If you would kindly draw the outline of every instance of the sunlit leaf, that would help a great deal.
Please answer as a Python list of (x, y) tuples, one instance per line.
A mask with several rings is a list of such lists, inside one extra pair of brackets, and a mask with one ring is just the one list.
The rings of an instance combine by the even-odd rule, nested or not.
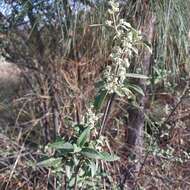
[(65, 143), (65, 141), (63, 140), (59, 140), (61, 141), (57, 141), (47, 145), (49, 146), (47, 147), (57, 149), (61, 149)]
[(70, 165), (66, 165), (65, 168), (66, 175), (68, 178), (69, 179), (70, 179), (72, 175), (71, 170), (71, 166)]
[(44, 160), (38, 163), (37, 165), (40, 166), (49, 167), (53, 167), (61, 165), (62, 159), (63, 158), (51, 158)]
[(131, 89), (132, 90), (133, 90), (138, 93), (142, 95), (142, 96), (146, 96), (145, 95), (142, 88), (140, 86), (134, 85), (127, 85), (127, 87)]
[(73, 145), (74, 149), (75, 154), (76, 153), (81, 151), (81, 147), (79, 147), (75, 144)]
[(81, 154), (89, 158), (94, 159), (98, 159), (110, 162), (113, 161), (119, 160), (119, 157), (118, 156), (114, 154), (110, 154), (106, 152), (99, 152), (96, 150), (89, 148), (84, 148), (81, 152)]
[(68, 142), (65, 143), (64, 141), (57, 141), (59, 142), (52, 143), (48, 145), (48, 147), (53, 148), (57, 150), (62, 149), (60, 150), (64, 150), (68, 152), (73, 152), (74, 150), (74, 148), (72, 144)]
[(90, 166), (89, 164), (91, 172), (91, 176), (94, 177), (97, 171), (97, 169), (96, 164), (92, 161), (90, 161)]
[(98, 151), (95, 150), (91, 148), (83, 148), (81, 152), (82, 155), (92, 159), (101, 159), (101, 156)]
[(102, 160), (110, 162), (115, 161), (120, 159), (117, 155), (113, 154), (110, 154), (106, 152), (102, 152), (100, 153), (99, 153), (101, 157)]

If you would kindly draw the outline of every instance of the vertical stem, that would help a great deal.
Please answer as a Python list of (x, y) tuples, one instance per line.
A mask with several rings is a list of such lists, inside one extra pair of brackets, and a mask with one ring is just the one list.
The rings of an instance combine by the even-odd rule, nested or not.
[[(104, 112), (103, 118), (101, 124), (101, 126), (98, 136), (99, 138), (100, 136), (101, 135), (103, 130), (109, 114), (111, 109), (112, 104), (116, 95), (115, 91), (114, 93), (112, 93), (107, 103), (106, 108)], [(115, 73), (115, 77), (117, 75), (119, 67), (119, 65), (117, 65), (116, 68)]]
[(111, 109), (112, 104), (116, 94), (114, 92), (110, 97), (107, 103), (106, 108), (104, 112), (103, 118), (101, 124), (101, 126), (98, 137), (100, 137), (100, 135), (101, 135), (104, 128), (106, 122)]
[(81, 166), (81, 161), (83, 160), (80, 160), (76, 168), (75, 175), (74, 189), (75, 190), (79, 189), (77, 187), (78, 173)]

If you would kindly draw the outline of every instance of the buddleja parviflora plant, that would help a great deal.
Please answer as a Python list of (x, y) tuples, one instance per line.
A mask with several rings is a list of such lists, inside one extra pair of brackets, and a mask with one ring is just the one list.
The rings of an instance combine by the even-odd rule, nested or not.
[[(71, 136), (67, 140), (61, 137), (55, 142), (47, 145), (47, 152), (53, 152), (47, 155), (43, 160), (36, 165), (39, 167), (45, 167), (51, 170), (57, 178), (57, 189), (65, 188), (66, 189), (103, 189), (101, 181), (102, 177), (106, 175), (108, 178), (108, 174), (102, 172), (102, 161), (107, 162), (117, 161), (120, 158), (111, 152), (107, 138), (102, 135), (101, 132), (104, 125), (104, 119), (106, 115), (106, 110), (103, 114), (99, 113), (101, 105), (105, 102), (104, 100), (112, 94), (116, 94), (121, 97), (126, 96), (130, 97), (134, 95), (131, 89), (143, 94), (142, 90), (138, 86), (127, 84), (127, 78), (130, 77), (141, 78), (146, 76), (128, 73), (128, 71), (130, 64), (130, 60), (134, 53), (138, 54), (137, 45), (141, 43), (141, 34), (136, 30), (127, 22), (122, 19), (119, 19), (119, 4), (113, 1), (109, 1), (110, 7), (108, 11), (109, 17), (112, 19), (106, 21), (105, 26), (114, 30), (114, 46), (110, 57), (113, 63), (112, 66), (108, 66), (105, 71), (102, 79), (98, 94), (95, 100), (94, 105), (89, 108), (83, 118), (79, 125), (70, 119), (65, 120), (72, 131)], [(108, 147), (109, 152), (105, 152), (103, 147)]]
[(115, 93), (119, 96), (121, 97), (125, 96), (130, 97), (135, 95), (131, 91), (134, 90), (143, 95), (144, 95), (142, 90), (137, 86), (128, 84), (128, 78), (132, 77), (133, 78), (141, 78), (146, 79), (147, 77), (143, 75), (133, 73), (129, 73), (130, 62), (135, 53), (137, 56), (138, 52), (138, 48), (143, 45), (147, 45), (142, 42), (142, 36), (140, 32), (132, 27), (130, 23), (127, 22), (123, 19), (119, 19), (119, 4), (114, 1), (110, 1), (110, 7), (111, 7), (108, 11), (108, 13), (111, 19), (106, 21), (106, 25), (111, 28), (114, 32), (115, 33), (113, 39), (114, 45), (112, 49), (112, 53), (110, 55), (111, 60), (113, 64), (111, 65), (113, 66), (107, 66), (107, 68), (104, 74), (104, 89), (110, 94)]
[(105, 26), (112, 30), (114, 34), (113, 39), (113, 44), (112, 51), (109, 57), (111, 60), (112, 64), (111, 66), (107, 66), (104, 73), (103, 78), (98, 84), (99, 90), (97, 98), (97, 102), (95, 102), (95, 108), (100, 109), (105, 99), (109, 96), (109, 99), (107, 105), (107, 109), (106, 107), (107, 112), (104, 116), (100, 131), (102, 132), (105, 124), (105, 122), (109, 112), (111, 103), (116, 95), (120, 97), (126, 97), (135, 101), (135, 91), (143, 96), (144, 96), (143, 90), (137, 85), (131, 83), (129, 79), (130, 78), (147, 79), (148, 77), (144, 75), (137, 73), (130, 73), (130, 67), (132, 58), (134, 55), (138, 55), (138, 49), (144, 46), (151, 50), (149, 46), (143, 42), (141, 32), (132, 27), (131, 24), (122, 19), (119, 18), (120, 13), (119, 12), (119, 4), (113, 0), (109, 2), (110, 7), (108, 13), (110, 19), (106, 21)]
[[(57, 180), (57, 189), (63, 189), (62, 183), (65, 189), (74, 189), (78, 188), (87, 189), (93, 188), (92, 189), (102, 188), (101, 177), (106, 174), (101, 171), (101, 162), (99, 161), (104, 161), (108, 162), (115, 161), (120, 158), (114, 154), (106, 152), (103, 149), (108, 143), (105, 137), (102, 136), (97, 138), (98, 134), (97, 127), (101, 114), (95, 114), (90, 107), (87, 111), (80, 124), (77, 124), (70, 119), (67, 119), (67, 125), (69, 125), (72, 132), (72, 136), (67, 140), (63, 138), (57, 139), (55, 143), (48, 144), (46, 148), (47, 152), (52, 152), (52, 154), (47, 155), (47, 157), (37, 164), (38, 168), (42, 166), (51, 169), (52, 173), (56, 176)], [(65, 176), (65, 178), (62, 177)]]

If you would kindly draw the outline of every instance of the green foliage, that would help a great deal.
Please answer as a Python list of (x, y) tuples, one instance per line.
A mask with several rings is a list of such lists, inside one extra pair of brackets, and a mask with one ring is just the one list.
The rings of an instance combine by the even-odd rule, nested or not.
[(38, 163), (38, 166), (41, 166), (53, 168), (57, 168), (57, 165), (60, 169), (61, 167), (61, 162), (62, 158), (49, 158), (45, 160)]
[(67, 142), (66, 143), (63, 139), (62, 141), (55, 142), (48, 145), (48, 148), (52, 148), (56, 150), (59, 150), (60, 149), (66, 152), (73, 152), (74, 151), (74, 147), (71, 143)]
[(79, 147), (83, 147), (86, 142), (89, 141), (90, 137), (90, 133), (91, 131), (90, 127), (87, 127), (81, 134), (77, 140), (77, 144)]
[[(98, 121), (97, 118), (90, 108), (83, 119), (84, 123), (80, 123), (80, 128), (77, 124), (73, 124), (72, 128), (76, 128), (75, 133), (70, 137), (69, 141), (62, 139), (47, 145), (46, 150), (48, 152), (53, 152), (53, 155), (50, 155), (42, 161), (36, 165), (40, 167), (42, 166), (51, 169), (58, 179), (61, 180), (60, 176), (65, 175), (67, 179), (66, 182), (67, 189), (72, 189), (76, 186), (79, 187), (86, 186), (88, 182), (86, 181), (87, 177), (92, 182), (100, 175), (101, 167), (99, 160), (110, 162), (114, 161), (119, 160), (119, 157), (111, 153), (105, 152), (103, 151), (103, 147), (106, 146), (106, 138), (99, 138), (96, 134), (96, 126)], [(94, 179), (90, 179), (92, 176)], [(79, 127), (80, 130), (77, 129)]]
[(94, 107), (96, 110), (100, 110), (107, 96), (107, 91), (105, 90), (100, 90), (98, 95), (96, 97), (94, 103)]

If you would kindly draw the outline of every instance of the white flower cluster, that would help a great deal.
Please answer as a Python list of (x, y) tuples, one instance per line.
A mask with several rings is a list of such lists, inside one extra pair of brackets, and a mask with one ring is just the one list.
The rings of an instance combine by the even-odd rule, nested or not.
[(127, 69), (130, 65), (128, 57), (125, 56), (126, 51), (125, 49), (118, 46), (115, 46), (113, 49), (111, 55), (110, 53), (110, 57), (113, 63), (116, 65), (125, 67)]
[(118, 19), (119, 17), (115, 15), (119, 12), (119, 3), (117, 3), (113, 0), (111, 0), (109, 4), (111, 8), (107, 12), (112, 15), (113, 20), (107, 20), (106, 25), (112, 28), (114, 28), (115, 34), (114, 38), (113, 38), (115, 45), (112, 50), (112, 52), (110, 55), (113, 65), (112, 67), (108, 66), (104, 74), (104, 79), (105, 83), (104, 87), (110, 94), (115, 92), (116, 93), (120, 96), (131, 96), (132, 92), (127, 88), (126, 88), (124, 83), (126, 79), (126, 74), (129, 68), (130, 64), (130, 57), (131, 59), (133, 53), (138, 54), (138, 48), (137, 50), (136, 45), (140, 40), (141, 42), (141, 37), (140, 32), (139, 32), (132, 27), (130, 23), (127, 22), (123, 19)]
[(86, 113), (85, 116), (83, 116), (81, 123), (82, 124), (86, 127), (90, 127), (91, 129), (95, 128), (95, 126), (100, 117), (100, 114), (95, 114), (92, 109), (92, 107), (91, 107), (89, 108), (88, 108)]
[(119, 66), (118, 68), (117, 75), (113, 74), (112, 69), (110, 66), (107, 66), (107, 67), (104, 74), (104, 80), (105, 82), (104, 89), (107, 90), (109, 94), (115, 93), (121, 97), (126, 96), (130, 97), (132, 96), (132, 92), (127, 88), (125, 87), (124, 82), (126, 78), (126, 71), (125, 67)]

